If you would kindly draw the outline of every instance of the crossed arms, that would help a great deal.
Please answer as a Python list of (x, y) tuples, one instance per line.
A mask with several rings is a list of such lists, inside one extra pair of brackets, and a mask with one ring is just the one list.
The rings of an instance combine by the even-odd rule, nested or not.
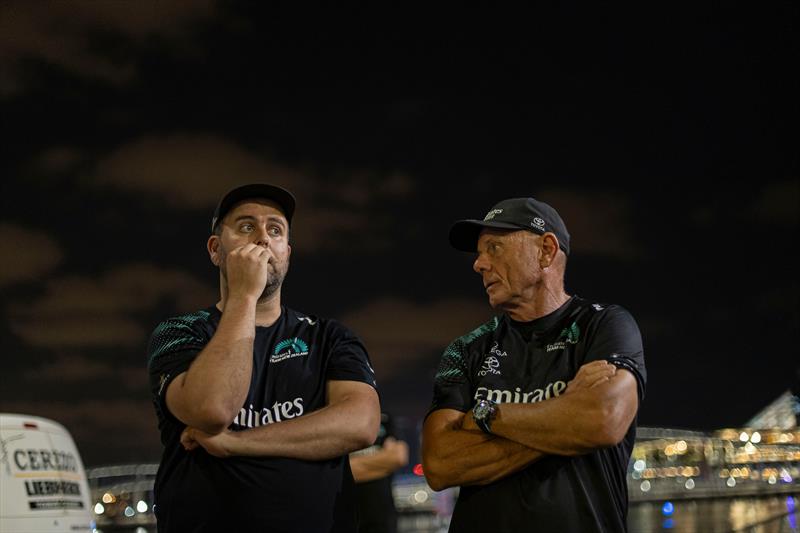
[(188, 451), (201, 446), (212, 455), (226, 457), (234, 455), (255, 456), (276, 456), (310, 460), (322, 460), (340, 456), (372, 444), (376, 437), (380, 421), (379, 399), (374, 388), (363, 382), (329, 380), (326, 384), (326, 407), (292, 419), (233, 433), (227, 429), (246, 399), (251, 377), (254, 333), (255, 304), (229, 299), (216, 333), (186, 371), (173, 379), (166, 390), (166, 403), (171, 413), (188, 426), (181, 435), (181, 442)]
[(484, 434), (475, 424), (472, 414), (452, 409), (441, 409), (433, 412), (427, 417), (423, 429), (422, 453), (425, 475), (430, 486), (437, 491), (451, 486), (488, 484), (518, 471), (546, 455), (581, 455), (594, 449), (616, 445), (623, 439), (636, 413), (638, 402), (636, 378), (628, 370), (622, 370), (603, 360), (584, 364), (561, 396), (533, 404), (501, 404), (491, 426), (493, 435)]

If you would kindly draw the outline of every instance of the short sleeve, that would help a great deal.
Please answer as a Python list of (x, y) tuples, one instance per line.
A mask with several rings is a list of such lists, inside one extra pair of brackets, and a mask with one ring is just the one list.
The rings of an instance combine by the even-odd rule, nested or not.
[(631, 314), (621, 306), (610, 306), (601, 312), (587, 346), (585, 362), (604, 359), (618, 367), (630, 371), (637, 380), (637, 388), (640, 401), (644, 398), (647, 378), (643, 350), (642, 338), (637, 324)]
[(348, 329), (334, 321), (334, 337), (331, 343), (331, 352), (328, 363), (326, 375), (327, 380), (342, 380), (363, 382), (376, 387), (375, 373), (372, 367), (365, 347), (359, 338)]
[(428, 414), (436, 410), (447, 408), (465, 412), (472, 407), (472, 400), (471, 387), (469, 382), (467, 366), (465, 362), (465, 346), (462, 340), (457, 340), (449, 345), (444, 352), (440, 361), (434, 380), (434, 386), (433, 399)]
[(157, 326), (150, 337), (147, 350), (148, 356), (148, 372), (152, 396), (160, 415), (165, 415), (169, 412), (166, 407), (165, 396), (168, 385), (174, 378), (188, 369), (192, 362), (207, 343), (207, 337), (197, 325), (197, 321), (187, 317), (180, 317), (166, 320)]

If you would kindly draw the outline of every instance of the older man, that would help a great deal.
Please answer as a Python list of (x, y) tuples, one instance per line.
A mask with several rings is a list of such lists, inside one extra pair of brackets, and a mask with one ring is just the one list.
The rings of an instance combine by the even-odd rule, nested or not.
[(622, 307), (593, 302), (564, 292), (564, 275), (571, 244), (565, 224), (554, 208), (533, 198), (514, 198), (498, 202), (482, 220), (461, 220), (451, 228), (450, 241), (456, 249), (478, 253), (472, 267), (481, 277), (491, 306), (502, 313), (451, 344), (445, 351), (435, 378), (433, 402), (423, 428), (423, 465), (429, 484), (436, 490), (459, 485), (459, 496), (450, 525), (450, 532), (617, 532), (626, 530), (627, 498), (626, 469), (634, 441), (637, 407), (644, 394), (646, 376), (641, 339), (637, 325), (629, 313)]
[(295, 199), (288, 191), (264, 183), (235, 188), (223, 197), (214, 213), (207, 247), (212, 263), (219, 268), (220, 300), (206, 309), (165, 320), (154, 331), (150, 341), (148, 366), (164, 452), (155, 483), (155, 512), (160, 532), (268, 531), (273, 532), (356, 531), (354, 487), (347, 453), (373, 444), (379, 426), (380, 408), (372, 369), (364, 346), (347, 328), (336, 322), (283, 307), (280, 290), (290, 262), (289, 230), (295, 207)]

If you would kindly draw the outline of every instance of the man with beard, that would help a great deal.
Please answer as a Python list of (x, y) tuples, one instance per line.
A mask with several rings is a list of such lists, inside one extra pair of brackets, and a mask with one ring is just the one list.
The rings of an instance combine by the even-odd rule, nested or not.
[(289, 231), (296, 200), (288, 191), (271, 185), (253, 184), (235, 188), (222, 198), (214, 214), (207, 246), (212, 263), (220, 269), (220, 299), (214, 306), (164, 321), (153, 332), (148, 347), (150, 380), (164, 451), (155, 483), (155, 511), (159, 531), (219, 532), (228, 530), (289, 532), (356, 531), (354, 488), (347, 453), (373, 444), (381, 416), (373, 373), (366, 350), (358, 338), (338, 322), (292, 310), (281, 304), (281, 287), (290, 262)]

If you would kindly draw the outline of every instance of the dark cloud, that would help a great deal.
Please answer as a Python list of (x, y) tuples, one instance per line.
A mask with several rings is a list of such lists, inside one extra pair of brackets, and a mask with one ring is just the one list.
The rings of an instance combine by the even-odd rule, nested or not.
[(418, 360), (428, 357), (431, 352), (441, 353), (450, 342), (474, 329), (492, 316), (492, 311), (485, 303), (462, 299), (453, 299), (419, 302), (389, 298), (384, 298), (369, 303), (343, 316), (343, 322), (360, 335), (368, 348), (373, 364), (381, 379), (393, 379), (405, 369), (413, 368)]
[(0, 288), (22, 282), (29, 282), (41, 279), (46, 274), (58, 266), (63, 258), (63, 252), (55, 240), (49, 235), (40, 231), (28, 229), (19, 225), (0, 221), (0, 240), (6, 248), (8, 260), (0, 262)]
[(633, 258), (641, 252), (640, 248), (633, 235), (633, 225), (630, 195), (600, 190), (555, 187), (542, 189), (538, 196), (542, 200), (552, 205), (559, 213), (564, 220), (570, 233), (571, 250), (577, 253), (615, 257), (624, 260)]
[(800, 221), (800, 184), (800, 178), (769, 183), (765, 186), (755, 200), (752, 210), (753, 214), (759, 219), (774, 224), (778, 224), (796, 227)]
[[(139, 138), (122, 145), (99, 159), (87, 184), (97, 187), (142, 194), (145, 199), (175, 210), (204, 209), (210, 214), (221, 196), (229, 189), (246, 183), (263, 182), (275, 184), (291, 190), (298, 200), (298, 217), (293, 226), (293, 240), (304, 253), (345, 249), (356, 237), (364, 246), (380, 247), (385, 239), (378, 237), (387, 223), (379, 216), (386, 201), (404, 201), (414, 192), (415, 184), (411, 177), (397, 171), (384, 175), (368, 170), (339, 171), (333, 176), (323, 176), (312, 169), (291, 167), (219, 136), (176, 133), (169, 136)], [(47, 151), (47, 159), (57, 159), (58, 152)]]
[(77, 76), (91, 78), (114, 84), (129, 83), (136, 75), (137, 67), (134, 56), (116, 53), (113, 48), (98, 45), (100, 35), (114, 35), (134, 46), (142, 46), (147, 38), (159, 37), (163, 46), (175, 46), (185, 42), (187, 27), (214, 14), (214, 0), (202, 0), (187, 2), (158, 2), (145, 5), (125, 2), (98, 2), (90, 0), (28, 2), (24, 0), (10, 0), (0, 4), (0, 64), (4, 65), (0, 72), (4, 81), (0, 87), (0, 95), (11, 95), (24, 89), (21, 73), (25, 62), (36, 61), (65, 70)]
[(144, 329), (138, 317), (155, 308), (164, 298), (173, 301), (178, 309), (190, 309), (204, 307), (216, 299), (215, 287), (197, 280), (188, 273), (147, 264), (122, 265), (97, 277), (77, 276), (56, 277), (47, 282), (41, 296), (30, 301), (17, 301), (6, 309), (13, 331), (32, 346), (57, 348), (64, 347), (133, 346), (142, 344), (149, 332)]

